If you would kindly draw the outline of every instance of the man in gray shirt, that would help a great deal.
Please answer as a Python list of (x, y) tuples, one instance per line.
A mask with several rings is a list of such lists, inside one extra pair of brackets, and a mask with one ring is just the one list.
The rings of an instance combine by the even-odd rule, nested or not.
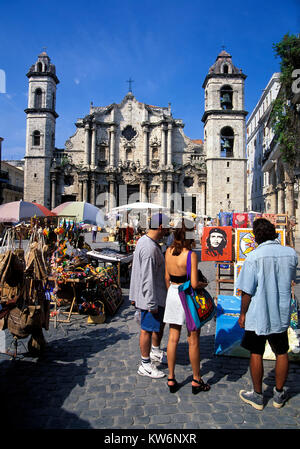
[(155, 378), (160, 378), (166, 375), (151, 362), (157, 361), (164, 364), (164, 353), (160, 349), (160, 344), (163, 334), (163, 316), (167, 292), (165, 282), (165, 260), (158, 242), (165, 234), (169, 225), (169, 218), (165, 215), (160, 213), (152, 216), (151, 219), (148, 233), (139, 239), (134, 253), (131, 277), (129, 298), (141, 312), (140, 348), (142, 361), (138, 369), (138, 374)]

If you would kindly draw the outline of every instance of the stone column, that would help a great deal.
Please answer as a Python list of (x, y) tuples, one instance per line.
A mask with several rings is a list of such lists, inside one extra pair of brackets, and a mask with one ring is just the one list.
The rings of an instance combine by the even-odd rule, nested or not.
[(167, 202), (166, 207), (170, 208), (171, 207), (171, 203), (172, 187), (173, 182), (172, 177), (173, 176), (169, 174), (167, 178)]
[(140, 186), (140, 201), (143, 202), (148, 202), (147, 181), (146, 179), (141, 179)]
[(148, 166), (148, 159), (149, 161), (148, 154), (148, 136), (149, 128), (146, 126), (143, 127), (144, 136), (144, 140), (143, 157), (143, 166), (146, 167)]
[(114, 166), (115, 156), (115, 128), (113, 125), (110, 129), (110, 166)]
[(79, 179), (78, 182), (78, 201), (83, 201), (83, 183), (82, 179)]
[(51, 175), (51, 209), (55, 208), (56, 204), (56, 175), (57, 174), (53, 173)]
[(109, 211), (116, 206), (115, 187), (115, 179), (113, 175), (109, 175), (107, 179), (108, 185), (108, 193), (107, 210)]
[(94, 123), (92, 130), (92, 140), (91, 157), (91, 167), (93, 170), (96, 166), (96, 144), (97, 128), (95, 124)]
[(179, 191), (179, 177), (177, 174), (176, 177), (174, 180), (174, 207), (175, 211), (177, 210), (181, 210), (181, 195)]
[(173, 130), (172, 124), (169, 124), (168, 127), (168, 140), (167, 157), (167, 164), (169, 167), (172, 163), (172, 128)]
[(160, 165), (164, 167), (165, 167), (166, 163), (166, 136), (165, 125), (163, 124), (161, 128), (161, 143), (162, 141), (161, 148), (161, 160)]
[(91, 176), (91, 196), (90, 200), (91, 204), (96, 205), (96, 178), (94, 173), (92, 173)]
[(80, 180), (82, 184), (82, 190), (81, 201), (85, 201), (88, 202), (88, 174), (83, 174)]
[(281, 214), (285, 213), (285, 202), (284, 187), (282, 184), (278, 184), (277, 189), (277, 202), (278, 200), (277, 207), (278, 213)]
[(165, 186), (164, 176), (160, 176), (160, 204), (161, 206), (165, 206), (165, 194), (164, 190)]
[(89, 124), (86, 124), (85, 127), (85, 162), (84, 160), (85, 166), (89, 166), (90, 160), (90, 135)]
[(205, 199), (206, 190), (206, 186), (205, 182), (201, 182), (200, 187), (200, 203), (199, 201), (200, 207), (200, 211), (196, 211), (202, 215), (204, 215), (206, 214)]

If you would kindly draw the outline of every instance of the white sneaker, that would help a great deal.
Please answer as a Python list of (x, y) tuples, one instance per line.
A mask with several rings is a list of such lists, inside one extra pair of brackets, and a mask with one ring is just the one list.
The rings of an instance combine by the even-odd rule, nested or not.
[(152, 362), (158, 362), (167, 365), (167, 360), (166, 353), (163, 351), (162, 350), (158, 352), (154, 351), (151, 350), (150, 354), (150, 358)]
[(137, 373), (142, 376), (147, 376), (153, 378), (160, 378), (165, 377), (165, 373), (157, 369), (155, 365), (151, 363), (147, 364), (145, 364), (141, 363), (138, 369)]

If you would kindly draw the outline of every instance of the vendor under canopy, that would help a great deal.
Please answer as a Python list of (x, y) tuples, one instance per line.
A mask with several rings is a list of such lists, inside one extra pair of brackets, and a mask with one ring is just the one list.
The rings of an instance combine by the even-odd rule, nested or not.
[(85, 242), (84, 236), (79, 236), (78, 240), (77, 247), (72, 250), (71, 257), (78, 258), (81, 263), (82, 261), (82, 264), (88, 264), (89, 262), (89, 258), (87, 255), (88, 251), (92, 250), (91, 249)]

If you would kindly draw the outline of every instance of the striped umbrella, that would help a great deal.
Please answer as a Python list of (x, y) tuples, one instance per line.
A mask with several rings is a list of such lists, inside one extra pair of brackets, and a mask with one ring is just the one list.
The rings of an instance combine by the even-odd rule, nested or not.
[(52, 212), (44, 206), (40, 204), (32, 202), (28, 202), (21, 200), (19, 201), (11, 202), (0, 205), (0, 222), (8, 222), (17, 223), (24, 220), (34, 217), (44, 217), (55, 216), (56, 214)]
[(73, 219), (78, 223), (83, 222), (88, 224), (92, 224), (103, 227), (104, 225), (104, 215), (102, 211), (97, 207), (87, 202), (75, 202), (67, 202), (63, 203), (52, 210), (52, 212), (59, 217), (63, 217), (67, 219)]

